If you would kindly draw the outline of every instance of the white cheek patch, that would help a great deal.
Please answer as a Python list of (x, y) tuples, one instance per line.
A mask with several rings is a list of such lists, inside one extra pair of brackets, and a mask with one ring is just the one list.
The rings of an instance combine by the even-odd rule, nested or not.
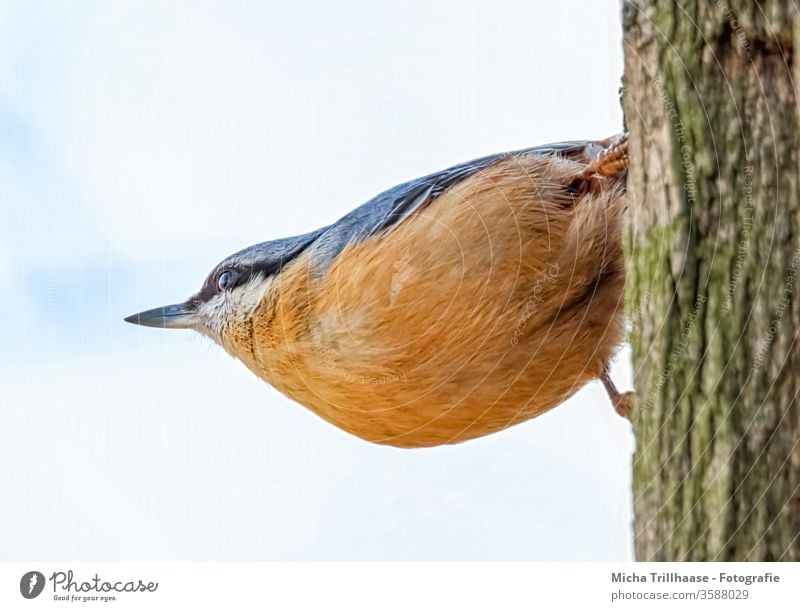
[(198, 309), (198, 316), (202, 323), (198, 326), (197, 330), (213, 339), (219, 343), (221, 336), (221, 332), (224, 325), (224, 313), (222, 307), (223, 298), (219, 295), (215, 295), (204, 303)]
[(237, 287), (228, 293), (224, 301), (228, 314), (232, 320), (237, 320), (242, 321), (250, 319), (257, 308), (261, 303), (264, 296), (271, 286), (273, 277), (265, 278), (260, 274), (256, 274), (245, 283)]
[(262, 301), (264, 296), (273, 282), (273, 278), (264, 278), (261, 274), (256, 274), (245, 283), (230, 290), (214, 296), (200, 307), (199, 312), (205, 323), (207, 334), (220, 343), (226, 328), (246, 324)]

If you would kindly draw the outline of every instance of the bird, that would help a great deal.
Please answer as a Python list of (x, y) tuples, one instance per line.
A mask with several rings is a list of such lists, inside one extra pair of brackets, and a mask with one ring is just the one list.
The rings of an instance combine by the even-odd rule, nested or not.
[(623, 302), (625, 267), (622, 245), (628, 154), (626, 133), (601, 140), (567, 141), (486, 156), (394, 186), (351, 211), (337, 222), (305, 234), (256, 244), (224, 258), (209, 274), (199, 291), (184, 302), (148, 310), (124, 318), (127, 322), (151, 327), (192, 329), (210, 338), (271, 386), (335, 426), (368, 442), (404, 448), (430, 447), (458, 443), (496, 433), (540, 415), (563, 403), (587, 383), (600, 379), (619, 415), (629, 416), (633, 393), (620, 393), (609, 376), (609, 366), (624, 341), (626, 329)]

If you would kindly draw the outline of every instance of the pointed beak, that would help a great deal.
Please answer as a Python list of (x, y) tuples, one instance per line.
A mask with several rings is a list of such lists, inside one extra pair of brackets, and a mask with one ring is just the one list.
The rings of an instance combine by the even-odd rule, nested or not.
[(130, 323), (144, 326), (161, 328), (190, 329), (195, 328), (197, 323), (196, 311), (190, 301), (186, 303), (170, 305), (148, 310), (127, 317), (123, 320)]

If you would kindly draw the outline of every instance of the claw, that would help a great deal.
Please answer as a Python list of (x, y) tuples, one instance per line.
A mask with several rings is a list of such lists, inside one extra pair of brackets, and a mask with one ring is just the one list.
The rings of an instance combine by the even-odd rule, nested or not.
[(627, 169), (628, 163), (628, 134), (626, 133), (621, 135), (607, 147), (601, 151), (593, 161), (589, 163), (577, 178), (585, 180), (589, 179), (596, 174), (607, 177), (615, 177), (620, 175)]

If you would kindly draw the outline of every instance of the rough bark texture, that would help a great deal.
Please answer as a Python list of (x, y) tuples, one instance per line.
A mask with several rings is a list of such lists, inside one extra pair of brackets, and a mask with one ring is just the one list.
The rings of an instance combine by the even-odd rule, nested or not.
[(800, 342), (800, 195), (798, 185), (800, 124), (795, 84), (800, 84), (800, 73), (794, 53), (800, 31), (800, 17), (793, 3), (782, 0), (633, 0), (624, 2), (624, 108), (630, 133), (629, 222), (626, 247), (629, 264), (627, 295), (631, 320), (637, 398), (633, 421), (638, 447), (634, 462), (634, 502), (637, 557), (641, 560), (800, 560)]

